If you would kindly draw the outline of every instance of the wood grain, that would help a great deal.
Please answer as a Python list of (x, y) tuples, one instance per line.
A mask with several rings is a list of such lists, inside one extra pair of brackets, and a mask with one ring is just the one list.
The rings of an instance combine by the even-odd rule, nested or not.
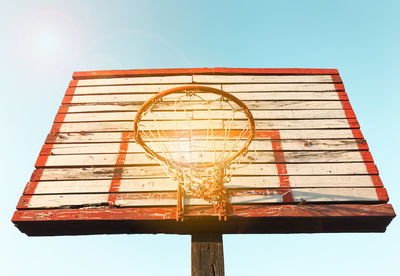
[[(326, 163), (349, 162), (362, 162), (367, 160), (357, 151), (304, 151), (289, 152), (285, 153), (285, 160), (276, 160), (275, 153), (273, 152), (257, 152), (251, 152), (245, 157), (241, 158), (241, 164), (256, 163), (266, 163), (270, 164), (281, 163), (283, 162), (288, 164), (293, 163)], [(75, 155), (65, 155), (49, 156), (46, 163), (37, 163), (35, 168), (50, 167), (88, 167), (111, 166), (115, 165), (119, 154), (77, 154)], [(143, 153), (130, 153), (126, 155), (125, 166), (135, 166), (156, 164), (158, 163), (148, 157)], [(192, 151), (190, 155), (194, 163), (199, 161), (196, 160), (200, 160), (203, 162), (215, 162), (214, 151), (196, 152)], [(179, 160), (180, 153), (177, 152), (172, 154), (172, 159)], [(189, 151), (185, 153), (189, 156)], [(372, 161), (371, 157), (368, 161)], [(223, 153), (217, 153), (218, 155)]]
[[(274, 142), (278, 142), (284, 151), (333, 151), (356, 150), (360, 149), (359, 145), (362, 145), (364, 150), (368, 150), (368, 146), (364, 139), (328, 139), (324, 140), (320, 139), (297, 139), (295, 140), (274, 140)], [(103, 143), (99, 142), (97, 143), (79, 143), (61, 144), (47, 145), (43, 145), (40, 155), (59, 155), (82, 154), (118, 154), (120, 145), (116, 142), (112, 143)], [(248, 149), (260, 151), (272, 150), (272, 140), (267, 138), (255, 138)], [(136, 153), (143, 152), (143, 149), (133, 141), (128, 144), (127, 153)], [(164, 144), (168, 144), (169, 142), (165, 140)], [(184, 139), (181, 143), (185, 143)], [(154, 145), (158, 143), (153, 143)]]
[(76, 82), (75, 86), (81, 87), (84, 86), (105, 86), (118, 85), (141, 84), (163, 84), (167, 83), (178, 84), (188, 84), (192, 83), (192, 75), (184, 75), (182, 76), (166, 76), (142, 77), (120, 78), (93, 79), (80, 80)]
[[(301, 130), (279, 130), (280, 136), (283, 139), (304, 139), (306, 144), (309, 144), (314, 142), (309, 140), (321, 139), (349, 139), (358, 138), (362, 139), (363, 137), (359, 129), (323, 129), (325, 130), (318, 129), (314, 130), (310, 129), (305, 129)], [(47, 144), (51, 144), (55, 143), (59, 144), (82, 143), (102, 143), (106, 142), (111, 143), (117, 143), (122, 142), (121, 137), (121, 132), (97, 132), (81, 131), (77, 133), (50, 133), (45, 142)], [(257, 131), (257, 134), (261, 137), (263, 136), (262, 131)], [(266, 139), (270, 139), (267, 135)]]
[(166, 76), (144, 77), (107, 78), (103, 79), (89, 79), (77, 81), (76, 86), (92, 86), (115, 85), (144, 84), (161, 84), (168, 83), (179, 84), (196, 83), (270, 83), (329, 83), (333, 81), (330, 75), (294, 75), (290, 76), (284, 75), (255, 75), (251, 76), (243, 75), (190, 75), (184, 76)]
[(140, 76), (144, 76), (171, 75), (206, 74), (224, 74), (255, 75), (332, 75), (338, 75), (338, 71), (335, 69), (330, 69), (288, 68), (273, 69), (271, 68), (231, 68), (216, 67), (212, 68), (181, 68), (159, 69), (144, 69), (122, 70), (107, 70), (74, 72), (73, 76), (73, 80), (90, 79), (113, 78)]
[(193, 75), (193, 82), (201, 84), (202, 83), (216, 83), (220, 84), (225, 83), (288, 83), (331, 83), (332, 79), (330, 75)]
[(68, 235), (124, 233), (153, 233), (190, 234), (201, 231), (215, 231), (228, 234), (271, 233), (326, 233), (349, 232), (384, 232), (387, 226), (395, 216), (393, 208), (390, 204), (314, 204), (292, 205), (233, 205), (234, 216), (230, 217), (227, 222), (221, 223), (218, 219), (214, 208), (210, 206), (195, 206), (186, 209), (186, 219), (182, 222), (175, 222), (176, 207), (165, 207), (107, 208), (97, 209), (93, 208), (73, 209), (21, 210), (16, 211), (12, 219), (15, 225), (23, 232), (30, 236)]
[[(371, 170), (368, 171), (363, 161), (358, 163), (333, 163), (321, 164), (317, 163), (305, 164), (287, 164), (287, 176), (297, 175), (321, 176), (324, 175), (361, 175), (378, 174), (376, 167), (372, 166)], [(113, 176), (115, 168), (113, 167), (91, 168), (52, 168), (38, 169), (33, 172), (31, 179), (31, 181), (38, 181), (40, 175), (40, 180), (79, 180), (102, 179), (111, 179)], [(139, 166), (135, 167), (126, 167), (119, 170), (123, 178), (142, 178), (165, 177), (164, 172), (157, 166)], [(251, 164), (236, 171), (234, 175), (243, 176), (274, 176), (278, 175), (276, 164)]]
[[(290, 101), (302, 101), (335, 100), (339, 99), (337, 92), (261, 92), (257, 93), (253, 92), (243, 92), (239, 93), (230, 93), (245, 103), (248, 101), (275, 101), (279, 100)], [(89, 95), (76, 95), (71, 98), (70, 103), (73, 104), (77, 104), (88, 103), (92, 104), (96, 103), (98, 104), (114, 102), (118, 103), (122, 103), (143, 102), (148, 100), (151, 96), (157, 93), (152, 93), (142, 94), (136, 93), (134, 94), (119, 94)], [(206, 100), (211, 100), (216, 97), (205, 97)]]
[[(262, 110), (256, 110), (251, 112), (255, 119), (324, 119), (342, 119), (347, 118), (343, 110), (284, 110), (280, 111)], [(150, 119), (163, 120), (185, 120), (189, 115), (192, 120), (213, 118), (214, 119), (225, 119), (231, 117), (233, 111), (211, 110), (212, 114), (211, 114), (206, 110), (203, 111), (196, 110), (192, 111), (177, 111), (179, 112), (171, 111), (161, 111), (153, 112)], [(101, 121), (131, 121), (136, 117), (136, 112), (97, 112), (95, 113), (69, 113), (63, 117), (63, 122), (78, 122)], [(236, 119), (244, 118), (241, 112), (236, 112), (232, 115)], [(59, 116), (56, 115), (55, 122), (60, 122)]]
[[(352, 108), (347, 100), (344, 104), (338, 100), (322, 101), (254, 101), (248, 100), (250, 101), (246, 101), (246, 106), (254, 112), (254, 110), (326, 110), (331, 109), (346, 110)], [(68, 113), (97, 112), (112, 112), (127, 111), (136, 112), (144, 102), (129, 102), (121, 103), (117, 102), (105, 103), (90, 103), (62, 105), (59, 110), (59, 114)], [(157, 110), (174, 110), (174, 102), (170, 101), (165, 101), (157, 104), (154, 108)], [(199, 104), (193, 103), (190, 108), (201, 110), (205, 108), (204, 104)], [(210, 108), (213, 109), (221, 108), (220, 103), (210, 102)]]
[(218, 233), (193, 233), (191, 239), (191, 276), (224, 276), (224, 266), (223, 245), (222, 234)]
[[(360, 128), (356, 120), (338, 119), (321, 119), (299, 120), (281, 120), (255, 120), (257, 130), (277, 130), (300, 129), (333, 129)], [(120, 132), (133, 130), (133, 122), (129, 121), (112, 121), (108, 122), (87, 122), (65, 123), (53, 123), (53, 129), (57, 129), (59, 133), (82, 132), (98, 132), (115, 131)], [(144, 123), (149, 130), (156, 130), (160, 129), (167, 130), (186, 130), (191, 127), (193, 129), (206, 129), (209, 122), (206, 120), (197, 120), (191, 122), (189, 127), (187, 124), (176, 124), (175, 121), (168, 121), (157, 123), (150, 121)], [(231, 129), (242, 129), (248, 124), (247, 122), (231, 121)], [(210, 127), (214, 129), (223, 129), (224, 121), (211, 121)]]
[[(293, 197), (295, 202), (307, 203), (324, 202), (379, 202), (375, 188), (352, 188), (297, 188), (292, 190)], [(108, 194), (56, 194), (50, 195), (46, 194), (44, 195), (35, 195), (22, 197), (17, 209), (27, 209), (68, 208), (91, 207), (108, 206)], [(152, 206), (176, 206), (176, 192), (158, 192), (146, 193), (138, 192), (136, 193), (123, 193), (117, 194), (116, 198), (115, 205), (119, 207)], [(231, 204), (260, 204), (283, 203), (283, 196), (288, 192), (287, 189), (263, 189), (259, 190), (239, 190), (231, 192)], [(185, 206), (196, 205), (209, 205), (208, 201), (198, 198), (184, 198)]]
[[(37, 183), (29, 182), (24, 192), (25, 195), (56, 194), (107, 193), (111, 184), (111, 179), (101, 179), (97, 180), (73, 180), (51, 181), (41, 181)], [(358, 187), (376, 187), (381, 188), (384, 186), (378, 177), (377, 181), (381, 184), (377, 185), (372, 180), (370, 175), (327, 175), (323, 176), (290, 176), (290, 186), (294, 188), (320, 188), (324, 187), (328, 188), (343, 187), (347, 187), (351, 188)], [(141, 178), (133, 179), (125, 178), (120, 180), (119, 192), (143, 192), (166, 191), (177, 191), (177, 183), (167, 177), (161, 178)], [(230, 189), (279, 188), (281, 184), (278, 176), (247, 176), (243, 177), (237, 176), (233, 176), (230, 182), (224, 185)]]
[[(249, 92), (253, 91), (264, 92), (307, 92), (305, 91), (314, 92), (335, 92), (336, 90), (334, 83), (298, 83), (294, 84), (290, 83), (271, 83), (267, 84), (263, 83), (264, 84), (226, 84), (222, 85), (216, 84), (201, 84), (205, 86), (223, 90), (227, 92)], [(135, 93), (139, 92), (142, 93), (146, 92), (153, 93), (157, 93), (177, 86), (177, 84), (160, 84), (156, 85), (152, 84), (146, 85), (120, 85), (104, 86), (76, 87), (74, 95), (106, 94), (116, 94)]]

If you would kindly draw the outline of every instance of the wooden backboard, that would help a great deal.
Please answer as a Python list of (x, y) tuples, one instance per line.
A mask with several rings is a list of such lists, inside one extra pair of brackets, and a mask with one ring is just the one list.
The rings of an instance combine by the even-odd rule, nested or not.
[[(62, 235), (116, 233), (192, 233), (198, 231), (209, 231), (223, 233), (307, 233), (330, 232), (383, 232), (395, 215), (367, 145), (337, 70), (331, 69), (264, 69), (198, 68), (194, 69), (166, 69), (75, 72), (35, 166), (33, 174), (24, 191), (12, 220), (19, 229), (28, 235)], [(196, 198), (185, 198), (185, 221), (176, 221), (177, 185), (162, 172), (158, 164), (144, 156), (143, 150), (134, 142), (133, 123), (137, 109), (151, 96), (164, 90), (185, 85), (197, 85), (213, 87), (231, 93), (245, 103), (253, 113), (256, 125), (256, 136), (251, 145), (258, 151), (257, 160), (236, 173), (227, 187), (231, 191), (233, 210), (227, 221), (219, 221), (217, 212), (206, 201)]]

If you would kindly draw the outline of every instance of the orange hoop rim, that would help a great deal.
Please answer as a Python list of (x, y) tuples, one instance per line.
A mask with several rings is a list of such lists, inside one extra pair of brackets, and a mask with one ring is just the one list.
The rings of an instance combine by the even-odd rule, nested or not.
[(138, 124), (141, 120), (143, 113), (159, 101), (159, 100), (168, 95), (180, 92), (186, 92), (186, 90), (196, 90), (196, 92), (205, 93), (211, 93), (223, 96), (237, 104), (244, 112), (250, 125), (249, 134), (245, 144), (232, 156), (219, 163), (230, 163), (239, 156), (245, 152), (253, 139), (255, 135), (255, 124), (253, 116), (249, 109), (241, 100), (229, 93), (212, 87), (190, 85), (192, 86), (182, 86), (169, 89), (161, 92), (148, 99), (138, 110), (134, 120), (134, 134), (136, 143), (140, 145), (145, 151), (145, 152), (170, 166), (188, 168), (205, 168), (214, 166), (217, 163), (213, 162), (196, 164), (193, 167), (192, 163), (174, 161), (168, 159), (149, 148), (142, 138), (140, 132)]

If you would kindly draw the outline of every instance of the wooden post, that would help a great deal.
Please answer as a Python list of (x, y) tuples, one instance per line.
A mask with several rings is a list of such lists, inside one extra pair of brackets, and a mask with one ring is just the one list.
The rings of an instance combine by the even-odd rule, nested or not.
[(224, 266), (223, 247), (222, 234), (218, 233), (192, 233), (191, 248), (191, 276), (224, 276)]

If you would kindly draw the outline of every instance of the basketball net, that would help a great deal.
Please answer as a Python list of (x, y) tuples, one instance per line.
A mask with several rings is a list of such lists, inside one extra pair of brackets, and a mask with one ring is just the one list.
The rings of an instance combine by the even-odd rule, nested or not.
[(219, 215), (220, 220), (231, 212), (230, 193), (224, 185), (230, 182), (232, 174), (238, 169), (252, 162), (254, 158), (248, 154), (250, 145), (255, 133), (253, 116), (245, 104), (231, 94), (214, 88), (198, 86), (183, 86), (164, 91), (156, 95), (144, 103), (137, 113), (134, 123), (135, 138), (137, 143), (143, 147), (147, 156), (158, 163), (166, 174), (177, 183), (178, 188), (177, 215), (177, 220), (183, 220), (184, 214), (185, 199), (190, 201), (190, 204), (198, 204), (195, 199), (202, 199), (213, 205)]

